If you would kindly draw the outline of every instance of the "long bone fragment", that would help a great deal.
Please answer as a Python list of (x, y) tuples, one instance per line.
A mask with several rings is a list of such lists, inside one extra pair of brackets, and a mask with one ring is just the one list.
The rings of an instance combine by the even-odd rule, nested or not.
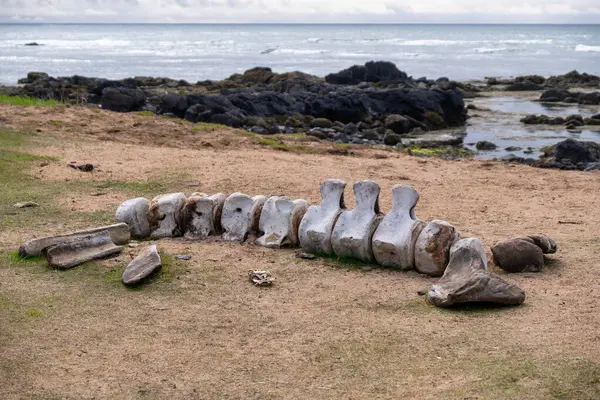
[(93, 233), (70, 241), (52, 245), (48, 247), (44, 248), (42, 252), (51, 267), (61, 269), (68, 269), (89, 261), (107, 257), (120, 252), (123, 250), (123, 246), (118, 246), (113, 243), (109, 232), (105, 230), (99, 232)]
[(114, 224), (86, 230), (78, 231), (66, 234), (32, 239), (22, 244), (19, 249), (19, 255), (23, 257), (30, 257), (41, 256), (43, 249), (52, 245), (68, 242), (80, 238), (99, 232), (108, 231), (112, 241), (117, 245), (123, 245), (129, 242), (130, 238), (130, 230), (127, 224), (123, 223)]

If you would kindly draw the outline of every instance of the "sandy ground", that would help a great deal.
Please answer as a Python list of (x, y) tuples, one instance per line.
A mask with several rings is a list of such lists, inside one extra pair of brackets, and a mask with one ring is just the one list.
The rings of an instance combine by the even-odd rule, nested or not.
[[(392, 184), (412, 184), (422, 196), (415, 212), (422, 219), (445, 219), (457, 227), (465, 237), (480, 237), (488, 247), (498, 240), (517, 235), (544, 233), (556, 239), (559, 249), (541, 273), (501, 275), (527, 292), (526, 304), (517, 308), (486, 310), (440, 310), (428, 305), (416, 291), (429, 288), (436, 280), (416, 274), (377, 269), (367, 272), (328, 260), (307, 261), (296, 259), (293, 250), (268, 250), (249, 243), (238, 245), (213, 240), (192, 244), (179, 239), (159, 241), (161, 252), (194, 256), (170, 282), (156, 282), (137, 292), (86, 277), (86, 270), (124, 265), (135, 253), (131, 248), (115, 259), (61, 273), (3, 262), (0, 269), (0, 355), (0, 397), (4, 399), (38, 398), (83, 399), (214, 399), (382, 398), (465, 399), (591, 399), (600, 397), (600, 307), (598, 222), (600, 218), (600, 174), (549, 170), (473, 160), (447, 161), (372, 150), (355, 150), (351, 156), (285, 153), (256, 145), (247, 138), (227, 130), (199, 131), (177, 121), (76, 108), (56, 110), (0, 106), (0, 122), (11, 128), (38, 131), (32, 152), (59, 158), (46, 167), (29, 171), (46, 181), (149, 181), (166, 173), (183, 192), (277, 194), (318, 202), (320, 181), (330, 177), (347, 180), (346, 203), (353, 205), (351, 183), (364, 179), (375, 179), (381, 186), (381, 207), (384, 212), (390, 208)], [(131, 193), (107, 190), (104, 195), (64, 193), (58, 204), (72, 210), (112, 210)], [(35, 234), (55, 233), (56, 227), (41, 224), (0, 232), (0, 250), (13, 252), (21, 241)], [(252, 286), (245, 277), (249, 269), (269, 269), (276, 278), (276, 284), (267, 290)], [(67, 161), (92, 162), (100, 167), (92, 175), (66, 168)], [(121, 132), (106, 132), (118, 125)]]

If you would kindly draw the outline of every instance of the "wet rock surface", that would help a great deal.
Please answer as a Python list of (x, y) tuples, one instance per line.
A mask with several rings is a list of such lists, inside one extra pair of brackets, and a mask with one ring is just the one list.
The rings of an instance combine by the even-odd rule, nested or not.
[(543, 149), (544, 155), (534, 165), (538, 167), (547, 168), (555, 168), (569, 170), (586, 170), (593, 171), (596, 163), (600, 162), (600, 144), (595, 142), (585, 141), (580, 141), (569, 138), (554, 145)]

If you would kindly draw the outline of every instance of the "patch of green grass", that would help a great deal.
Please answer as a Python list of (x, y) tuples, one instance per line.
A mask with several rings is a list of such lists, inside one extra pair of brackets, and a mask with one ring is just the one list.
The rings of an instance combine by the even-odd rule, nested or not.
[(40, 317), (42, 314), (43, 313), (39, 310), (35, 309), (31, 309), (26, 311), (27, 315), (31, 316), (29, 317), (35, 317), (33, 318)]
[(476, 366), (479, 377), (476, 384), (472, 385), (469, 389), (465, 388), (459, 391), (460, 396), (470, 396), (476, 394), (482, 398), (501, 399), (523, 398), (531, 389), (531, 383), (535, 382), (535, 388), (538, 398), (568, 400), (590, 400), (600, 398), (600, 365), (584, 359), (557, 359), (535, 360), (522, 355), (515, 355), (497, 359), (487, 359)]
[(193, 131), (202, 132), (209, 132), (217, 130), (230, 129), (232, 129), (229, 127), (224, 125), (211, 123), (197, 122), (199, 123), (194, 124)]
[(137, 115), (144, 116), (152, 116), (156, 115), (155, 113), (149, 110), (144, 110), (146, 111), (140, 111), (136, 113)]
[(49, 124), (57, 128), (62, 127), (66, 125), (66, 122), (61, 120), (54, 120), (52, 119), (48, 121)]
[(347, 257), (340, 257), (328, 255), (320, 254), (314, 254), (319, 258), (323, 259), (324, 263), (329, 266), (336, 268), (340, 268), (361, 270), (363, 267), (368, 266), (374, 269), (381, 267), (375, 264), (370, 264), (353, 258)]
[(0, 104), (16, 105), (21, 106), (54, 106), (62, 104), (55, 100), (47, 100), (29, 97), (27, 96), (24, 97), (20, 96), (13, 96), (2, 94), (0, 94)]
[(411, 153), (416, 156), (433, 157), (443, 157), (447, 156), (464, 158), (468, 157), (472, 157), (475, 153), (470, 150), (459, 147), (447, 146), (449, 147), (433, 148), (420, 148), (418, 147), (410, 148)]

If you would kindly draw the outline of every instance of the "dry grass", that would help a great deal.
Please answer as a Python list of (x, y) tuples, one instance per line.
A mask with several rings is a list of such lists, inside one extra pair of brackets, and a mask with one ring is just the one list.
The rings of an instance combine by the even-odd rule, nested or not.
[[(238, 133), (215, 127), (197, 131), (180, 121), (135, 114), (122, 115), (75, 107), (52, 109), (0, 106), (0, 120), (11, 129), (0, 134), (0, 175), (4, 188), (0, 197), (0, 399), (210, 399), (214, 398), (259, 399), (335, 398), (372, 399), (596, 399), (600, 397), (600, 335), (597, 226), (600, 214), (598, 173), (562, 172), (468, 160), (456, 162), (411, 157), (402, 154), (363, 149), (352, 149), (353, 157), (276, 151)], [(240, 245), (211, 240), (195, 244), (178, 239), (157, 242), (167, 265), (154, 282), (137, 290), (126, 289), (119, 282), (122, 269), (138, 250), (129, 247), (118, 257), (63, 271), (48, 270), (43, 260), (21, 260), (13, 254), (21, 241), (35, 235), (49, 234), (110, 221), (114, 209), (123, 199), (140, 194), (151, 196), (165, 191), (282, 194), (318, 201), (318, 183), (329, 176), (348, 180), (375, 179), (382, 185), (382, 210), (389, 210), (391, 185), (406, 182), (416, 187), (422, 196), (416, 212), (422, 219), (443, 218), (456, 225), (464, 236), (479, 236), (489, 245), (508, 236), (544, 232), (555, 238), (560, 248), (543, 273), (505, 276), (526, 290), (528, 297), (523, 307), (503, 309), (467, 308), (443, 311), (430, 306), (416, 293), (435, 282), (434, 278), (380, 269), (362, 271), (360, 263), (341, 262), (331, 259), (299, 260), (291, 250), (271, 250), (248, 244)], [(277, 280), (272, 288), (256, 288), (246, 279), (248, 269), (269, 269)], [(68, 161), (91, 162), (99, 167), (91, 174), (65, 167)], [(11, 203), (34, 199), (40, 203), (40, 209), (14, 210)], [(176, 260), (175, 254), (192, 254), (191, 261)], [(120, 131), (110, 138), (106, 130), (119, 127)], [(562, 220), (579, 221), (578, 225), (558, 224)], [(352, 205), (350, 187), (345, 196)]]

